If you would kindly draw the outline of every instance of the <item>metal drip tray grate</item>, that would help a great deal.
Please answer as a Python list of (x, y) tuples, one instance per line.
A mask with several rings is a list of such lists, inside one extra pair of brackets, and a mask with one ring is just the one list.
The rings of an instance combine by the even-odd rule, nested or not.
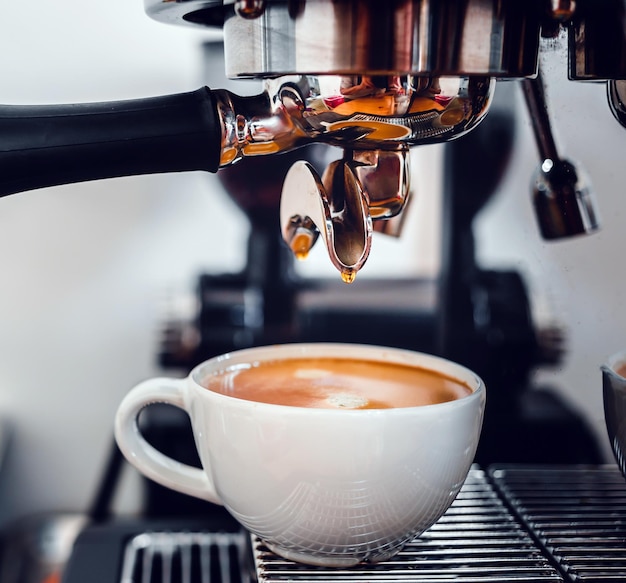
[(534, 534), (539, 542), (561, 567), (566, 575), (574, 582), (594, 583), (626, 581), (626, 482), (616, 466), (584, 467), (552, 467), (548, 468), (509, 466), (491, 468), (490, 473), (496, 486), (509, 501), (513, 509)]
[(373, 565), (362, 565), (344, 570), (309, 567), (284, 560), (272, 553), (257, 539), (253, 539), (254, 563), (259, 583), (286, 583), (348, 582), (352, 583), (399, 582), (439, 583), (449, 581), (460, 583), (513, 582), (517, 583), (532, 582), (563, 581), (562, 577), (539, 550), (525, 529), (514, 519), (493, 489), (482, 470), (473, 469), (457, 498), (445, 515), (425, 533), (407, 545), (403, 551), (391, 560)]
[(391, 560), (373, 565), (364, 564), (350, 569), (327, 569), (302, 565), (281, 559), (266, 548), (259, 540), (244, 533), (176, 532), (142, 533), (126, 544), (120, 583), (249, 583), (256, 578), (259, 583), (363, 583), (390, 582), (441, 583), (518, 583), (564, 582), (591, 583), (626, 582), (626, 483), (616, 466), (585, 467), (517, 466), (490, 467), (488, 475), (478, 468), (473, 468), (459, 495), (446, 514), (429, 530), (415, 539)]
[(249, 537), (243, 533), (196, 533), (174, 532), (155, 532), (137, 535), (126, 545), (120, 582), (125, 583), (249, 583)]

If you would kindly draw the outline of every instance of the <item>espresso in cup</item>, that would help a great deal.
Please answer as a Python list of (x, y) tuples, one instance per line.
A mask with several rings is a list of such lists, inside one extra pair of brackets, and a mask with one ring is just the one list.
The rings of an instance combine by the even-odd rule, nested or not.
[(352, 359), (331, 358), (299, 358), (252, 363), (217, 371), (201, 381), (201, 385), (212, 391), (236, 398), (278, 405), (332, 409), (379, 409), (413, 407), (437, 404), (468, 396), (473, 391), (466, 384), (438, 372), (418, 367), (394, 363)]
[[(378, 562), (391, 557), (440, 518), (454, 500), (472, 464), (479, 439), (485, 402), (485, 388), (480, 378), (462, 366), (434, 356), (401, 349), (364, 345), (318, 343), (277, 345), (242, 350), (216, 357), (197, 366), (185, 379), (158, 378), (145, 381), (131, 390), (120, 404), (115, 421), (116, 440), (124, 456), (146, 476), (167, 487), (224, 506), (240, 524), (278, 555), (293, 561), (331, 567), (347, 567), (363, 562)], [(137, 421), (143, 407), (165, 402), (187, 411), (202, 467), (198, 468), (176, 462), (153, 447), (141, 435)]]

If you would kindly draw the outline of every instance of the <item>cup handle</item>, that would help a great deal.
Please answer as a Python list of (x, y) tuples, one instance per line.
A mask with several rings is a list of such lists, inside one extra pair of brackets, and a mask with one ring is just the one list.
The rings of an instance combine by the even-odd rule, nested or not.
[(139, 430), (138, 417), (143, 408), (156, 403), (166, 403), (188, 412), (184, 401), (185, 380), (166, 378), (156, 378), (142, 382), (131, 390), (122, 401), (117, 411), (115, 419), (115, 438), (120, 449), (128, 461), (147, 477), (168, 488), (217, 504), (223, 505), (211, 480), (204, 470), (180, 462), (164, 454), (148, 443)]

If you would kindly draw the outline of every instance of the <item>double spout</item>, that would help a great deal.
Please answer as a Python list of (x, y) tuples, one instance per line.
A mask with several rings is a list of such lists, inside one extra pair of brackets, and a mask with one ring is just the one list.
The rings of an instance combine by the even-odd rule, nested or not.
[(346, 151), (343, 159), (332, 162), (321, 177), (308, 162), (296, 162), (288, 172), (283, 186), (280, 210), (280, 218), (283, 237), (298, 259), (304, 259), (320, 235), (326, 246), (331, 262), (339, 271), (344, 282), (351, 284), (369, 256), (374, 227), (373, 219), (388, 219), (399, 215), (406, 203), (410, 192), (408, 147), (395, 151)]

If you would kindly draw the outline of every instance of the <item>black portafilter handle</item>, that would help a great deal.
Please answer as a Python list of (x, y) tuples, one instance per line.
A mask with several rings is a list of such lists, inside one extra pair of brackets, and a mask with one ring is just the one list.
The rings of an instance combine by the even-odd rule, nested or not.
[(221, 149), (221, 126), (215, 97), (209, 88), (204, 87), (193, 92), (125, 101), (63, 105), (0, 105), (0, 196), (51, 186), (116, 177), (157, 173), (202, 170), (215, 173), (219, 168)]

